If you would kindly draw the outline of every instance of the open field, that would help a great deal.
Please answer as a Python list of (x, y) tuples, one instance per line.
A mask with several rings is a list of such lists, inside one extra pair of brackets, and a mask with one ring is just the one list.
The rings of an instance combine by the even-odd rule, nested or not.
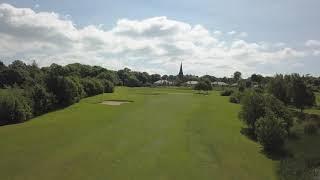
[[(0, 180), (16, 180), (57, 179), (61, 180), (102, 179), (123, 180), (127, 179), (148, 180), (152, 179), (175, 180), (199, 179), (240, 180), (270, 180), (277, 179), (276, 171), (278, 163), (269, 159), (260, 152), (260, 146), (240, 134), (241, 123), (236, 116), (241, 106), (227, 102), (229, 97), (221, 97), (218, 92), (214, 91), (208, 96), (196, 94), (190, 90), (138, 88), (117, 88), (116, 93), (112, 94), (106, 94), (84, 99), (80, 102), (67, 108), (38, 117), (26, 123), (0, 127)], [(134, 102), (117, 106), (99, 104), (106, 100), (129, 100)]]

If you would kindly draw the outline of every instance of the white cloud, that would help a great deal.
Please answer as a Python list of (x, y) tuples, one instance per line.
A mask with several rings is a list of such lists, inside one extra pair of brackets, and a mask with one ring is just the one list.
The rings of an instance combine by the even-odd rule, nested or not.
[(228, 32), (228, 35), (234, 35), (238, 32), (236, 31), (232, 31)]
[(240, 37), (238, 38), (244, 38), (248, 36), (249, 35), (245, 32), (241, 32), (241, 34), (240, 32), (238, 36)]
[(78, 29), (71, 20), (56, 13), (42, 12), (36, 12), (28, 8), (16, 8), (8, 4), (0, 4), (0, 56), (14, 59), (18, 58), (35, 59), (42, 66), (54, 63), (66, 64), (76, 62), (102, 66), (114, 69), (129, 67), (137, 70), (161, 73), (176, 73), (179, 64), (182, 60), (187, 74), (201, 74), (208, 73), (219, 76), (232, 74), (236, 69), (248, 74), (254, 72), (256, 64), (267, 63), (276, 63), (285, 60), (305, 57), (307, 53), (283, 45), (278, 47), (276, 43), (268, 46), (263, 43), (249, 42), (238, 38), (247, 36), (246, 32), (239, 33), (232, 31), (228, 32), (229, 35), (237, 35), (238, 39), (229, 41), (221, 39), (222, 31), (215, 31), (211, 32), (201, 25), (191, 25), (184, 22), (172, 20), (165, 17), (156, 17), (140, 20), (120, 19), (112, 29), (104, 30), (102, 25), (95, 26), (91, 25)]
[(308, 47), (320, 47), (320, 41), (318, 40), (309, 40), (307, 41), (306, 41), (305, 45)]
[(313, 53), (314, 56), (320, 56), (320, 50), (314, 50)]

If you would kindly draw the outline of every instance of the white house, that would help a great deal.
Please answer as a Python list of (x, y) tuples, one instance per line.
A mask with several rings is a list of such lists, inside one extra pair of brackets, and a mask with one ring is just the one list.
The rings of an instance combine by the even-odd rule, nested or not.
[(159, 80), (153, 83), (156, 85), (173, 85), (173, 82), (165, 80)]
[(188, 81), (187, 80), (186, 85), (191, 86), (198, 84), (198, 81)]
[(227, 86), (230, 85), (224, 82), (213, 82), (210, 84), (220, 86)]

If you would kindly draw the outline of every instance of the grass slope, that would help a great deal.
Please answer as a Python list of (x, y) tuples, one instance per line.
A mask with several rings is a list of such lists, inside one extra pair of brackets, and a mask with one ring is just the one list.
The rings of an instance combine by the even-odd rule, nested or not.
[[(88, 179), (103, 180), (107, 179), (166, 180), (210, 179), (229, 180), (271, 180), (276, 179), (276, 168), (277, 164), (260, 153), (260, 146), (240, 134), (241, 123), (236, 116), (241, 106), (228, 103), (228, 98), (219, 96), (218, 92), (213, 92), (208, 96), (195, 94), (189, 90), (138, 88), (118, 88), (114, 94), (107, 94), (85, 99), (78, 103), (65, 109), (47, 114), (22, 124), (0, 127), (0, 180), (29, 180), (44, 179), (75, 180)], [(98, 104), (103, 100), (133, 100), (133, 103), (116, 106), (110, 106)]]

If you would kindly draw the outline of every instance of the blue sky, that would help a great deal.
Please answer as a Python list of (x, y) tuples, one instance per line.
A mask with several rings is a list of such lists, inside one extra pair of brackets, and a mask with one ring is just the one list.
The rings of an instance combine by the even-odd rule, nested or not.
[[(320, 23), (316, 23), (320, 20), (320, 1), (316, 0), (303, 1), (299, 0), (226, 0), (222, 1), (204, 0), (191, 0), (187, 1), (177, 0), (173, 1), (167, 0), (158, 1), (150, 0), (141, 0), (131, 1), (119, 0), (115, 1), (105, 0), (80, 1), (74, 0), (63, 1), (31, 0), (20, 1), (16, 0), (10, 1), (2, 0), (0, 3), (6, 3), (17, 9), (28, 8), (36, 13), (43, 12), (53, 12), (59, 15), (58, 19), (62, 21), (67, 20), (71, 21), (76, 29), (80, 31), (85, 28), (92, 25), (105, 32), (109, 32), (117, 28), (119, 20), (124, 19), (131, 21), (136, 20), (144, 25), (150, 26), (146, 23), (156, 24), (159, 19), (144, 22), (155, 17), (166, 17), (168, 21), (160, 21), (169, 24), (173, 21), (188, 24), (193, 28), (199, 24), (209, 32), (208, 38), (214, 37), (230, 51), (225, 55), (233, 58), (222, 58), (231, 62), (236, 67), (230, 69), (227, 64), (222, 63), (221, 57), (217, 55), (218, 66), (214, 60), (207, 62), (208, 57), (204, 57), (199, 50), (204, 48), (203, 44), (199, 46), (192, 40), (184, 39), (180, 41), (190, 43), (197, 49), (192, 55), (193, 61), (185, 57), (181, 57), (190, 73), (201, 74), (205, 71), (217, 75), (226, 75), (237, 68), (250, 74), (254, 72), (268, 74), (284, 72), (288, 73), (293, 72), (310, 73), (319, 75), (319, 71), (314, 65), (320, 65), (318, 56), (320, 49), (317, 43), (320, 39)], [(139, 70), (161, 73), (174, 73), (176, 61), (169, 60), (177, 57), (146, 55), (137, 56), (140, 52), (130, 50), (130, 54), (134, 56), (114, 54), (97, 55), (97, 58), (87, 64), (101, 64), (108, 67), (108, 57), (113, 57), (110, 69), (117, 69), (126, 66)], [(246, 53), (251, 58), (256, 57), (264, 59), (258, 62), (252, 61), (242, 62), (243, 54), (239, 56), (233, 56), (237, 51), (231, 49), (238, 40), (245, 41)], [(31, 53), (33, 57), (44, 57), (50, 59), (49, 55), (42, 54), (38, 55), (25, 51), (12, 53), (1, 57), (12, 57), (31, 58)], [(277, 62), (267, 59), (275, 56), (281, 54), (281, 50), (293, 56), (283, 57)], [(221, 54), (213, 44), (209, 50), (214, 54)], [(198, 70), (201, 64), (209, 64), (211, 69)], [(166, 41), (166, 46), (179, 47), (175, 43)], [(218, 37), (214, 36), (214, 32), (220, 32), (224, 35)], [(29, 43), (39, 42), (37, 38)], [(150, 37), (142, 39), (149, 42)], [(148, 62), (148, 58), (157, 60)], [(306, 46), (309, 41), (314, 42)], [(205, 35), (200, 38), (207, 39)], [(229, 68), (227, 70), (218, 67)], [(271, 47), (265, 48), (266, 44)], [(265, 54), (272, 52), (276, 54)], [(80, 62), (84, 61), (82, 56)]]

